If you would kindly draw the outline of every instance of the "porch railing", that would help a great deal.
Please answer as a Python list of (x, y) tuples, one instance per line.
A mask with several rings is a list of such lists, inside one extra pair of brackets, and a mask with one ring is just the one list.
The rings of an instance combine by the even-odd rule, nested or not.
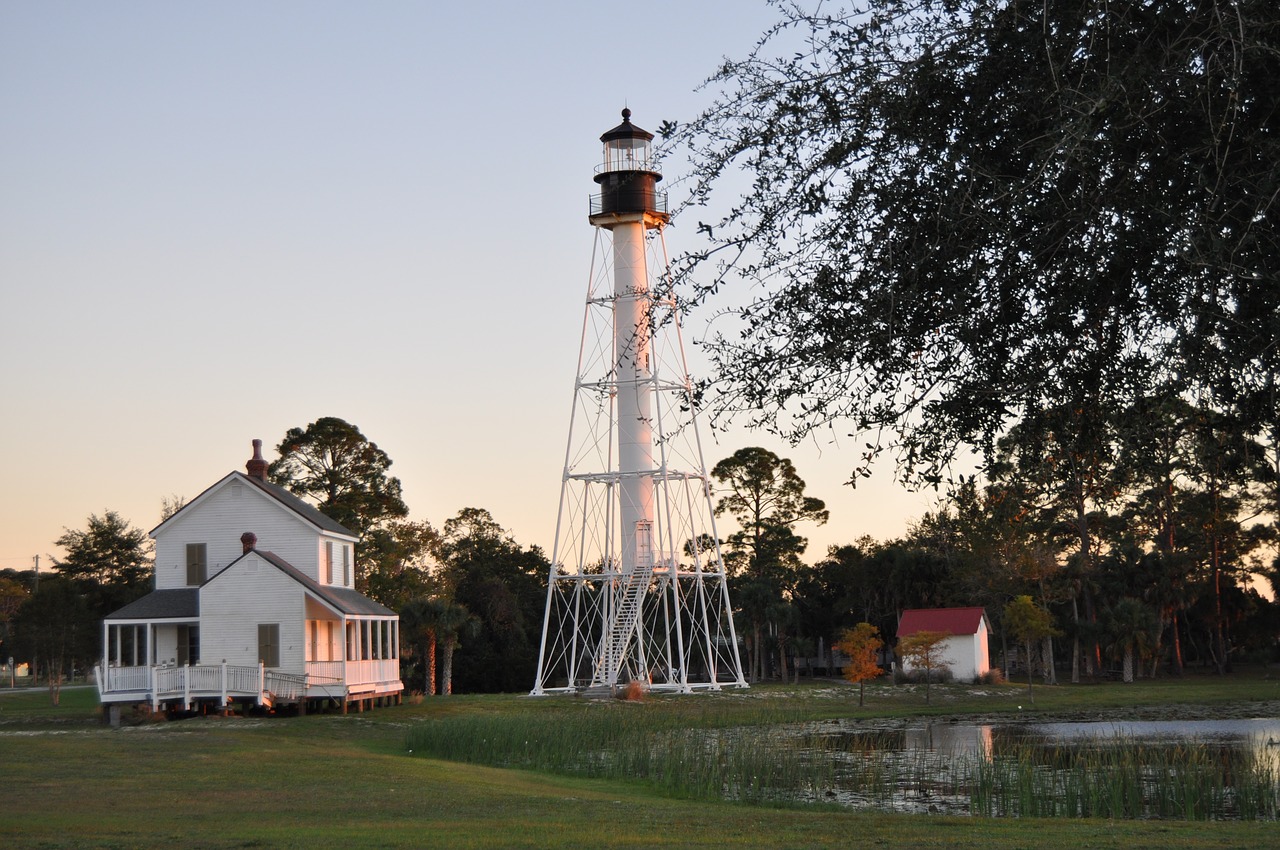
[(294, 701), (307, 695), (309, 689), (316, 689), (332, 696), (335, 688), (363, 690), (360, 686), (399, 681), (398, 659), (346, 662), (308, 662), (304, 674), (265, 669), (261, 664), (254, 667), (223, 664), (173, 667), (95, 667), (95, 676), (101, 701), (126, 701), (131, 697), (148, 699), (154, 703), (179, 699), (187, 706), (194, 699), (217, 697), (225, 704), (232, 697), (252, 697), (259, 703), (270, 700)]

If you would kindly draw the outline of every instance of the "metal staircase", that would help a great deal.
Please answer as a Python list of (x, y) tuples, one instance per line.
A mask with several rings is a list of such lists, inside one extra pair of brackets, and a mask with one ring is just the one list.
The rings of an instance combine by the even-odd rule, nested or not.
[(642, 611), (643, 602), (648, 592), (653, 574), (652, 559), (646, 559), (644, 563), (638, 564), (629, 575), (623, 576), (616, 606), (611, 620), (602, 640), (592, 686), (616, 687), (626, 656), (628, 647), (635, 633)]

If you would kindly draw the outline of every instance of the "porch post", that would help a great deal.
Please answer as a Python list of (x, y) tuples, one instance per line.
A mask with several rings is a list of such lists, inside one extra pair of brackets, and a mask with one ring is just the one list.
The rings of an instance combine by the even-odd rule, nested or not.
[(262, 706), (265, 689), (265, 663), (260, 659), (258, 667), (259, 678), (258, 679), (258, 704)]
[[(106, 672), (111, 668), (111, 628), (104, 619), (102, 623), (102, 673), (101, 680), (97, 686), (97, 693), (104, 694), (110, 690), (110, 673)], [(116, 626), (115, 635), (115, 657), (120, 658), (120, 629)]]
[(227, 667), (226, 660), (223, 658), (221, 665), (221, 705), (224, 709), (228, 704), (227, 681)]
[(153, 623), (145, 623), (146, 649), (147, 687), (152, 696), (152, 708), (154, 712), (159, 709), (159, 700), (156, 688), (155, 671), (152, 661), (153, 647)]
[(190, 695), (190, 664), (189, 661), (182, 667), (183, 689), (183, 706), (184, 710), (189, 710), (191, 706)]
[(350, 660), (348, 651), (349, 620), (344, 613), (340, 622), (341, 626), (341, 638), (340, 657), (342, 661), (342, 683), (344, 690), (349, 680), (348, 667)]

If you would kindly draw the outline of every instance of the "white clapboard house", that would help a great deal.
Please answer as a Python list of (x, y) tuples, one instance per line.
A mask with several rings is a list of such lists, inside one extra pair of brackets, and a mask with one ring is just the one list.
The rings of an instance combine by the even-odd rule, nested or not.
[(356, 535), (282, 487), (267, 482), (260, 440), (253, 440), (254, 454), (245, 473), (232, 471), (155, 528), (155, 590), (111, 614), (103, 621), (103, 655), (96, 674), (102, 704), (146, 703), (158, 707), (228, 706), (232, 701), (262, 705), (294, 704), (305, 710), (308, 702), (331, 701), (346, 710), (400, 699), (398, 614), (354, 589)]
[[(940, 659), (942, 664), (948, 667), (957, 681), (975, 681), (989, 671), (989, 628), (984, 609), (980, 607), (935, 609), (907, 609), (902, 612), (897, 631), (898, 639), (923, 631), (938, 632), (948, 635), (941, 645)], [(903, 660), (903, 672), (911, 672), (911, 665)]]

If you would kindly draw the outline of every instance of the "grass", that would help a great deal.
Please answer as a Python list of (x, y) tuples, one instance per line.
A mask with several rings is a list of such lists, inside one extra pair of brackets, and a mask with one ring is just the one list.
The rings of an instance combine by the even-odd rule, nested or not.
[[(927, 710), (922, 695), (889, 686), (873, 686), (861, 711), (853, 688), (768, 686), (740, 692), (619, 704), (562, 698), (534, 699), (512, 696), (463, 696), (359, 714), (260, 719), (201, 719), (110, 729), (95, 721), (92, 690), (64, 690), (61, 708), (49, 708), (47, 693), (0, 693), (0, 846), (16, 848), (232, 847), (636, 847), (809, 848), (849, 846), (1014, 848), (1023, 847), (1223, 848), (1280, 846), (1275, 823), (1008, 819), (893, 815), (822, 808), (802, 810), (679, 798), (664, 790), (630, 781), (559, 776), (529, 770), (496, 768), (408, 755), (404, 741), (413, 730), (442, 720), (552, 718), (566, 711), (588, 718), (632, 714), (669, 730), (698, 725), (730, 731), (735, 726), (824, 719), (1016, 712), (1026, 688), (992, 686), (981, 695), (957, 685), (937, 688)], [(1260, 676), (1241, 675), (1228, 680), (1192, 677), (1166, 683), (1037, 688), (1037, 711), (1076, 715), (1122, 707), (1127, 714), (1177, 705), (1220, 706), (1280, 700), (1280, 684)]]

